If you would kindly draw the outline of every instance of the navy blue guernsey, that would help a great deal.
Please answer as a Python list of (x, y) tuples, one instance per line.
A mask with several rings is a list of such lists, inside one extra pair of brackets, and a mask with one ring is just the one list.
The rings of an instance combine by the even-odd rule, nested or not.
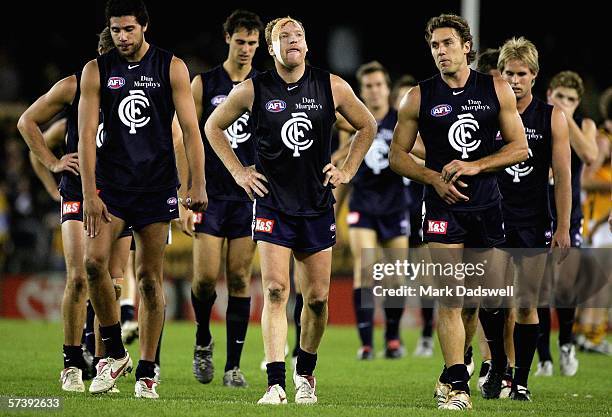
[(314, 67), (306, 66), (305, 73), (297, 83), (286, 84), (274, 69), (253, 77), (254, 93), (254, 101), (251, 116), (254, 130), (256, 153), (256, 169), (268, 179), (267, 187), (269, 192), (265, 197), (256, 199), (258, 205), (266, 206), (288, 215), (301, 216), (314, 216), (324, 213), (333, 207), (334, 200), (330, 184), (324, 188), (323, 183), (325, 176), (321, 170), (331, 161), (331, 145), (332, 127), (336, 119), (329, 72)]
[(168, 189), (179, 186), (172, 139), (172, 120), (175, 112), (170, 81), (170, 66), (173, 54), (151, 45), (140, 62), (128, 62), (115, 49), (97, 58), (100, 73), (101, 91), (101, 108), (105, 125), (106, 140), (98, 150), (96, 172), (98, 187), (137, 192), (150, 192)]
[[(66, 120), (65, 154), (74, 153), (78, 152), (78, 144), (79, 140), (78, 131), (78, 109), (80, 98), (80, 86), (82, 71), (79, 71), (74, 74), (77, 80), (75, 96), (71, 104), (66, 106), (64, 112)], [(60, 182), (58, 189), (64, 194), (73, 198), (82, 198), (82, 187), (80, 177), (73, 174), (67, 171), (62, 171)], [(104, 140), (102, 114), (100, 114), (100, 122), (96, 137), (96, 141), (97, 147), (101, 146)]]
[[(496, 152), (495, 138), (499, 128), (499, 116), (500, 106), (491, 76), (470, 69), (470, 75), (464, 87), (458, 88), (451, 88), (444, 82), (439, 74), (429, 79), (419, 83), (421, 98), (419, 116), (419, 130), (426, 149), (426, 167), (438, 172), (447, 164), (453, 160), (474, 161)], [(461, 193), (469, 197), (469, 202), (462, 201), (449, 205), (441, 199), (432, 186), (425, 186), (424, 199), (427, 205), (441, 206), (454, 211), (467, 211), (484, 209), (498, 204), (500, 196), (495, 173), (482, 173), (475, 176), (464, 176), (460, 179), (467, 184), (467, 188), (457, 187)]]
[[(573, 148), (571, 148), (571, 185), (572, 201), (570, 219), (570, 224), (572, 225), (580, 223), (583, 217), (581, 202), (581, 177), (583, 166), (583, 162)], [(550, 206), (553, 217), (556, 219), (556, 206), (554, 198), (554, 187), (550, 185), (549, 190)], [(583, 116), (574, 115), (574, 120), (577, 124), (579, 128), (582, 128)]]
[(549, 171), (552, 160), (552, 129), (551, 120), (553, 107), (534, 97), (531, 102), (520, 116), (524, 126), (529, 149), (529, 158), (525, 161), (497, 172), (500, 191), (502, 195), (502, 204), (504, 223), (508, 226), (516, 226), (523, 227), (544, 224), (550, 224), (551, 216), (549, 211), (548, 188)]
[[(223, 66), (220, 65), (209, 71), (201, 74), (203, 85), (202, 110), (202, 116), (199, 122), (205, 150), (205, 172), (207, 195), (222, 200), (251, 201), (242, 187), (238, 186), (231, 175), (213, 149), (205, 135), (204, 126), (209, 117), (218, 105), (222, 103), (236, 84), (241, 81), (232, 81)], [(249, 114), (245, 113), (225, 130), (225, 134), (238, 158), (243, 166), (249, 166), (254, 164), (255, 148), (249, 121)], [(258, 73), (254, 68), (246, 78), (251, 78)]]
[(349, 206), (351, 211), (356, 211), (376, 215), (382, 215), (405, 210), (409, 203), (408, 190), (404, 184), (402, 177), (390, 169), (388, 155), (398, 115), (396, 110), (391, 109), (382, 120), (378, 121), (378, 130), (372, 144), (352, 181), (353, 187)]

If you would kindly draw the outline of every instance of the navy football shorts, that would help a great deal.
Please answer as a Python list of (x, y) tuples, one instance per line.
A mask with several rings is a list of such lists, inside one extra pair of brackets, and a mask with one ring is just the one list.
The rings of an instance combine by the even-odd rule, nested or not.
[(374, 230), (377, 234), (377, 238), (381, 243), (400, 236), (407, 236), (408, 228), (408, 221), (406, 211), (401, 210), (383, 215), (374, 215), (357, 211), (350, 211), (347, 216), (347, 222), (350, 228), (362, 228)]
[(505, 239), (501, 205), (499, 203), (491, 207), (472, 211), (453, 211), (446, 208), (433, 205), (429, 205), (423, 202), (423, 229), (424, 243), (433, 242), (447, 244), (456, 244), (463, 243), (465, 248), (491, 248), (500, 245)]
[(312, 216), (291, 216), (271, 208), (253, 203), (252, 236), (254, 241), (264, 241), (290, 248), (297, 252), (318, 252), (332, 247), (336, 241), (336, 227), (333, 207), (323, 214)]
[(223, 200), (211, 198), (208, 203), (207, 209), (203, 212), (194, 212), (195, 219), (194, 223), (196, 232), (229, 239), (230, 240), (244, 237), (251, 236), (251, 228), (253, 212), (253, 202)]
[(132, 226), (133, 230), (137, 231), (148, 225), (159, 222), (166, 222), (179, 217), (177, 192), (176, 188), (172, 188), (154, 192), (133, 192), (111, 189), (100, 189), (99, 196), (106, 205), (109, 212), (115, 216), (124, 220), (127, 224)]
[[(81, 222), (83, 221), (83, 200), (80, 196), (70, 195), (61, 191), (61, 224), (69, 220), (73, 220)], [(132, 236), (132, 229), (127, 223), (125, 228), (120, 234), (119, 238), (123, 238), (125, 237)]]

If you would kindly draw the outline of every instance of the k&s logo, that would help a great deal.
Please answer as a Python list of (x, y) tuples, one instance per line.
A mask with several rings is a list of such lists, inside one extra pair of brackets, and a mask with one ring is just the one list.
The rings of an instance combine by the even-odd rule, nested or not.
[(63, 202), (62, 207), (62, 215), (73, 214), (78, 214), (80, 211), (81, 203), (77, 201), (69, 201), (67, 202)]
[(428, 220), (428, 227), (427, 231), (428, 233), (437, 234), (446, 234), (447, 232), (447, 228), (448, 222), (446, 221), (432, 220)]
[(273, 230), (275, 222), (276, 221), (268, 219), (262, 218), (256, 218), (255, 221), (255, 231), (260, 232), (269, 233), (271, 234)]

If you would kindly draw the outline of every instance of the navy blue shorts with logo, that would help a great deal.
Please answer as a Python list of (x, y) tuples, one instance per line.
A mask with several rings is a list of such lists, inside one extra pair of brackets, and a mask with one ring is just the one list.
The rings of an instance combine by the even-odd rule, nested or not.
[(178, 201), (176, 188), (152, 192), (133, 192), (111, 189), (100, 189), (99, 196), (106, 205), (109, 212), (113, 215), (122, 219), (136, 231), (137, 231), (148, 225), (159, 222), (166, 222), (178, 217)]
[(399, 211), (383, 215), (375, 215), (357, 211), (350, 211), (347, 216), (347, 222), (350, 228), (364, 228), (374, 230), (379, 241), (384, 242), (399, 236), (407, 236), (408, 230), (408, 221), (406, 211)]
[(315, 216), (291, 216), (270, 208), (253, 203), (252, 236), (254, 241), (264, 241), (290, 248), (298, 252), (316, 252), (330, 248), (336, 243), (336, 228), (333, 208), (322, 214)]
[[(61, 198), (61, 224), (69, 220), (73, 220), (81, 222), (83, 221), (83, 201), (81, 197), (67, 194), (61, 191), (60, 190)], [(132, 229), (127, 224), (125, 228), (122, 232), (119, 237), (120, 238), (132, 236)]]
[(253, 212), (253, 202), (221, 200), (212, 198), (209, 200), (207, 209), (203, 212), (195, 212), (194, 217), (195, 232), (200, 233), (205, 233), (214, 236), (226, 238), (231, 240), (233, 239), (251, 236), (251, 228)]
[(465, 248), (490, 248), (498, 246), (505, 241), (501, 205), (497, 204), (488, 208), (472, 211), (453, 211), (446, 208), (423, 203), (423, 242), (434, 242), (446, 244), (454, 244), (463, 243)]
[(549, 248), (551, 244), (553, 232), (552, 231), (552, 226), (549, 222), (548, 226), (543, 224), (535, 226), (515, 226), (506, 224), (505, 231), (506, 241), (498, 247), (503, 248)]

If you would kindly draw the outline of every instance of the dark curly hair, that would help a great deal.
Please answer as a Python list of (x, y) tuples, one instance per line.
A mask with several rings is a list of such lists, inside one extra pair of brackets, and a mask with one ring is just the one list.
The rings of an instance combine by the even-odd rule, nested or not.
[(143, 27), (149, 23), (149, 15), (145, 3), (141, 0), (108, 0), (105, 11), (107, 24), (110, 24), (110, 17), (130, 16), (134, 16), (139, 24)]

